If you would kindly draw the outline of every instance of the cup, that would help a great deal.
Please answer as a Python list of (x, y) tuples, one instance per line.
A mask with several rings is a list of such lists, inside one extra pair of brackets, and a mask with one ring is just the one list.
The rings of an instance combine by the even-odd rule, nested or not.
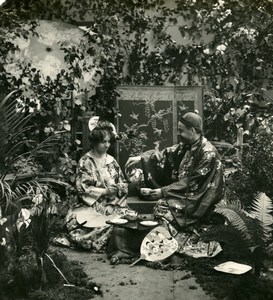
[(137, 219), (138, 217), (138, 213), (135, 211), (131, 210), (127, 210), (125, 214), (125, 218), (129, 220), (133, 220), (132, 221)]
[(150, 193), (152, 189), (150, 188), (140, 188), (140, 194), (145, 197), (149, 196)]

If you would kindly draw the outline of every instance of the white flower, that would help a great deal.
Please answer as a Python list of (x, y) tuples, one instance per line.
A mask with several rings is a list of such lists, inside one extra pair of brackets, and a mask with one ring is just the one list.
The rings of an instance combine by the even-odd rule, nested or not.
[(6, 239), (3, 237), (1, 242), (0, 243), (1, 246), (5, 246), (6, 244)]
[(44, 130), (45, 133), (47, 134), (51, 132), (50, 127), (45, 127)]
[(4, 218), (0, 219), (0, 226), (2, 226), (7, 220), (7, 218)]
[(207, 48), (203, 50), (203, 53), (208, 54), (210, 54), (210, 50)]
[(225, 24), (224, 27), (225, 28), (231, 28), (232, 26), (232, 22), (229, 22)]
[(200, 172), (202, 176), (203, 174), (203, 176), (207, 174), (209, 171), (209, 169), (205, 167), (206, 168), (201, 169)]
[(18, 216), (17, 223), (16, 221), (17, 225), (17, 228), (19, 232), (21, 227), (21, 226), (25, 224), (27, 229), (27, 227), (28, 227), (31, 221), (30, 216), (30, 211), (26, 209), (22, 208)]
[(12, 64), (6, 64), (4, 67), (6, 72), (12, 74), (16, 73), (17, 69), (17, 67), (15, 63), (10, 63)]
[(57, 206), (55, 205), (51, 205), (53, 206), (48, 207), (47, 212), (49, 214), (57, 214), (58, 212)]
[(35, 198), (31, 199), (33, 200), (31, 201), (37, 205), (41, 204), (43, 201), (43, 194), (40, 194), (33, 197)]
[(226, 46), (223, 44), (219, 45), (216, 47), (216, 51), (217, 50), (220, 52), (224, 52), (226, 50)]
[(227, 16), (231, 14), (231, 10), (229, 9), (227, 9), (225, 13), (225, 16)]

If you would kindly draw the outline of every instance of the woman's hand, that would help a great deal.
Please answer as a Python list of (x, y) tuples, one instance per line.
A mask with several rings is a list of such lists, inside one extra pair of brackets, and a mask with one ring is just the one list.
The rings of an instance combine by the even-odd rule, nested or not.
[(115, 186), (108, 186), (110, 187), (106, 188), (105, 195), (106, 196), (108, 197), (110, 201), (114, 200), (116, 197), (118, 192), (118, 188)]
[(137, 156), (133, 157), (129, 157), (129, 158), (126, 163), (125, 165), (125, 169), (130, 168), (135, 165), (141, 161), (141, 156)]
[(159, 189), (152, 189), (149, 195), (149, 198), (152, 200), (158, 200), (164, 198), (164, 196), (163, 196), (161, 188), (157, 188)]
[(128, 184), (123, 182), (119, 183), (117, 183), (118, 192), (118, 196), (121, 197), (128, 194)]
[(110, 204), (109, 204), (105, 206), (105, 210), (104, 214), (106, 215), (110, 215), (113, 214), (114, 210), (114, 206)]

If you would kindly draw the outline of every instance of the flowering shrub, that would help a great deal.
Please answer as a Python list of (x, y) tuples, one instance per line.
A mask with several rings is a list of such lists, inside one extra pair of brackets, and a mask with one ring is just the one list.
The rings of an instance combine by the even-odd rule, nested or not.
[(257, 132), (249, 142), (249, 146), (244, 149), (241, 161), (242, 165), (235, 174), (230, 177), (227, 182), (228, 190), (228, 197), (233, 200), (238, 199), (247, 207), (251, 204), (251, 199), (259, 192), (263, 192), (272, 198), (273, 194), (273, 178), (272, 174), (273, 154), (273, 146), (272, 142), (273, 136), (273, 119), (271, 115), (266, 118), (258, 118), (255, 120), (257, 128)]

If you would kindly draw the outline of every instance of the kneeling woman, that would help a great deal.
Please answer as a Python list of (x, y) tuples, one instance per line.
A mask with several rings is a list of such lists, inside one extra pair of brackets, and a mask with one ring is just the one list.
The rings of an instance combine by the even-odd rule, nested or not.
[(76, 186), (80, 196), (81, 203), (73, 207), (68, 213), (66, 220), (70, 238), (76, 245), (96, 252), (100, 252), (104, 250), (111, 232), (112, 228), (108, 225), (100, 227), (88, 228), (81, 226), (80, 229), (77, 220), (77, 214), (78, 214), (93, 208), (95, 214), (108, 215), (114, 214), (123, 215), (126, 213), (127, 209), (126, 199), (128, 188), (121, 170), (116, 160), (110, 155), (107, 152), (111, 144), (115, 139), (115, 135), (114, 126), (110, 123), (106, 121), (102, 122), (98, 121), (97, 124), (89, 126), (90, 131), (89, 138), (91, 146), (91, 150), (84, 155), (80, 160), (78, 165), (76, 181)]

